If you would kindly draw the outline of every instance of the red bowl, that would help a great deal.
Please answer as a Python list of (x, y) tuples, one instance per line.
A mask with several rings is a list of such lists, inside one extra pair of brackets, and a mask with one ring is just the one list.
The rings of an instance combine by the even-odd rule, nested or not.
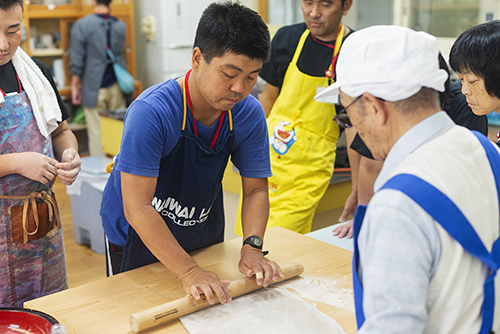
[(30, 334), (50, 334), (53, 325), (59, 322), (52, 317), (42, 312), (30, 309), (16, 308), (0, 308), (0, 333), (5, 334), (17, 334), (21, 333)]

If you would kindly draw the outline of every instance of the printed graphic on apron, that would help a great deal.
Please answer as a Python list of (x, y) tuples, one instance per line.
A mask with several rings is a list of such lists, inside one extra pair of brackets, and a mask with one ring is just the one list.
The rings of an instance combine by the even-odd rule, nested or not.
[(282, 155), (286, 154), (292, 145), (296, 142), (297, 138), (294, 128), (290, 131), (285, 131), (283, 128), (291, 123), (285, 121), (281, 121), (274, 129), (273, 135), (270, 138), (270, 144), (277, 153)]
[(204, 207), (201, 211), (199, 218), (193, 217), (195, 213), (196, 209), (194, 206), (190, 208), (186, 207), (182, 207), (174, 198), (170, 197), (164, 200), (160, 199), (155, 196), (152, 202), (152, 206), (159, 212), (162, 217), (167, 217), (171, 220), (176, 224), (180, 226), (193, 226), (205, 222), (207, 219), (211, 209), (211, 206), (206, 212)]

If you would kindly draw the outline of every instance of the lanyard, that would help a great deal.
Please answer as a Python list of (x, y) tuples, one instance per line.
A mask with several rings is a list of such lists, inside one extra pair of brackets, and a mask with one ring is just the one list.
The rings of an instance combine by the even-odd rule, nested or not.
[[(193, 121), (194, 132), (197, 137), (198, 135), (196, 120), (192, 110), (193, 110), (190, 97), (188, 85), (188, 79), (190, 74), (192, 70), (189, 70), (186, 75), (183, 86), (183, 94), (184, 114), (183, 125), (182, 129), (184, 130), (186, 121), (186, 99), (187, 101), (192, 115)], [(222, 111), (219, 121), (217, 129), (211, 144), (209, 148), (213, 149), (220, 133), (221, 127), (224, 119), (225, 111)]]
[[(17, 73), (16, 74), (16, 75), (19, 87), (19, 93), (21, 93), (21, 85), (19, 77)], [(7, 95), (0, 87), (0, 91), (5, 98)]]
[(344, 31), (344, 26), (341, 22), (339, 32), (336, 38), (335, 45), (335, 46), (319, 41), (313, 34), (311, 34), (312, 38), (317, 42), (334, 50), (332, 57), (332, 61), (329, 67), (325, 72), (325, 76), (330, 79), (332, 79), (335, 75), (335, 66), (339, 53), (342, 42)]

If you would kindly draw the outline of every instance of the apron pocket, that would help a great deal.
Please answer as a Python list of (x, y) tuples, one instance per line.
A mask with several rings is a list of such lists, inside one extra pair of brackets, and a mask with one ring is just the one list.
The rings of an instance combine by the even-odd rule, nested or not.
[(25, 231), (23, 227), (23, 206), (19, 206), (11, 207), (12, 233), (13, 241), (17, 243), (25, 243), (25, 234), (27, 234), (27, 241), (36, 240), (43, 237), (54, 228), (54, 223), (49, 220), (48, 206), (46, 202), (36, 204), (38, 220), (38, 227), (34, 215), (32, 205), (28, 205), (27, 216), (27, 226)]

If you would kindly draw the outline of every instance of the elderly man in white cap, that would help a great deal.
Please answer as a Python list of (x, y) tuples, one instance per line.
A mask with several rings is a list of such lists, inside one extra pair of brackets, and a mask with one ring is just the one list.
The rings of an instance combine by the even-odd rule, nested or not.
[(324, 99), (339, 96), (345, 111), (338, 121), (354, 125), (375, 157), (385, 161), (375, 185), (375, 194), (367, 207), (361, 205), (356, 212), (354, 226), (355, 248), (353, 266), (354, 294), (359, 333), (468, 333), (487, 333), (500, 330), (500, 286), (496, 273), (500, 262), (499, 219), (500, 157), (498, 148), (483, 136), (456, 125), (439, 107), (438, 92), (443, 90), (447, 75), (438, 67), (438, 41), (429, 34), (395, 26), (375, 26), (353, 33), (344, 44), (337, 63), (338, 81), (317, 97)]

